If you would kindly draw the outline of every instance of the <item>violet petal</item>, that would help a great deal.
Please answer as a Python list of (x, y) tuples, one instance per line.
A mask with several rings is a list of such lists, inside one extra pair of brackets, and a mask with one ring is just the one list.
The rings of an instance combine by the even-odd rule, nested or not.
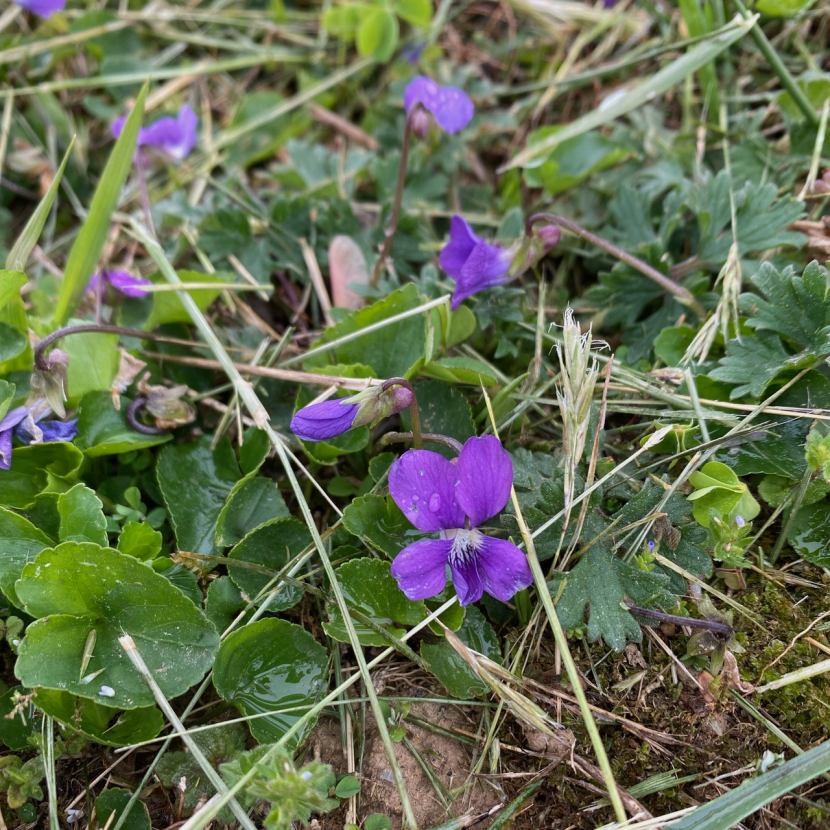
[(511, 599), (515, 594), (533, 583), (533, 576), (526, 557), (514, 544), (506, 540), (483, 536), (478, 552), (478, 571), (483, 581), (484, 589), (495, 598), (505, 602)]
[(20, 406), (7, 413), (0, 424), (0, 432), (4, 432), (15, 427), (27, 416), (29, 412), (28, 408), (24, 406)]
[(122, 271), (107, 271), (105, 274), (107, 279), (113, 287), (128, 296), (133, 297), (140, 297), (147, 294), (146, 287), (152, 286), (152, 282), (144, 279), (132, 277), (129, 273)]
[(16, 4), (29, 11), (43, 18), (49, 18), (55, 11), (62, 11), (65, 7), (66, 0), (15, 0)]
[(463, 300), (483, 290), (501, 285), (507, 282), (512, 256), (509, 251), (480, 240), (471, 252), (458, 277), (455, 277), (456, 284), (451, 303), (451, 307), (454, 311)]
[(6, 470), (10, 469), (12, 456), (12, 429), (7, 429), (0, 432), (0, 469)]
[(438, 594), (444, 589), (446, 582), (446, 565), (452, 545), (450, 540), (432, 540), (428, 539), (416, 542), (408, 546), (397, 556), (392, 564), (391, 572), (398, 582), (399, 587), (409, 600), (419, 600), (429, 598)]
[(483, 524), (486, 520), (498, 514), (508, 502), (513, 479), (512, 460), (498, 439), (490, 435), (479, 437), (471, 437), (465, 443), (458, 460), (458, 470), (459, 482), (457, 493), (458, 502), (471, 521), (473, 527)]
[(348, 403), (349, 398), (321, 402), (304, 407), (295, 414), (289, 428), (302, 440), (315, 442), (333, 438), (346, 432), (352, 428), (355, 417), (359, 409), (358, 405)]
[(457, 500), (458, 470), (450, 461), (436, 453), (424, 450), (409, 450), (391, 466), (389, 477), (389, 489), (394, 501), (416, 528), (424, 532), (463, 528), (465, 515)]
[(40, 423), (39, 425), (43, 435), (42, 442), (71, 442), (78, 435), (79, 431), (76, 425), (79, 418), (75, 418), (67, 421), (54, 420)]
[(484, 590), (484, 583), (480, 574), (477, 554), (465, 560), (456, 560), (450, 559), (450, 565), (453, 578), (453, 582), (461, 607), (480, 600)]
[(464, 266), (473, 250), (481, 240), (472, 230), (470, 226), (461, 216), (455, 215), (451, 221), (449, 236), (449, 241), (440, 253), (439, 260), (442, 269), (454, 280), (459, 280)]
[(459, 88), (447, 86), (439, 88), (437, 105), (432, 111), (439, 125), (449, 134), (453, 134), (462, 130), (470, 123), (474, 114), (474, 105), (470, 98)]

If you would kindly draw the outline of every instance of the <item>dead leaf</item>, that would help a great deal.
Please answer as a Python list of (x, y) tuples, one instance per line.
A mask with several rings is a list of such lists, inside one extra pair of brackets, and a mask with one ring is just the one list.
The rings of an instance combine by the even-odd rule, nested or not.
[(370, 279), (368, 266), (362, 250), (350, 236), (338, 235), (333, 238), (330, 244), (329, 251), (330, 275), (333, 306), (354, 310), (362, 308), (365, 304), (365, 299), (350, 289), (350, 285), (368, 286)]

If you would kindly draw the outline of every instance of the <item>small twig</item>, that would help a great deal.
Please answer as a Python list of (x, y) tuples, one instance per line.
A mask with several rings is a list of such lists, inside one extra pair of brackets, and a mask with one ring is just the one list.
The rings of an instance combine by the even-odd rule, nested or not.
[(694, 627), (704, 629), (725, 638), (731, 637), (733, 630), (728, 624), (713, 621), (675, 615), (650, 609), (642, 608), (631, 603), (626, 600), (625, 604), (632, 613), (645, 618), (660, 622), (671, 623), (680, 626)]
[(375, 138), (345, 119), (328, 109), (314, 103), (309, 103), (308, 108), (311, 114), (317, 121), (333, 128), (355, 142), (374, 152), (379, 148), (379, 142)]
[(413, 123), (415, 118), (424, 109), (423, 104), (417, 102), (410, 110), (407, 116), (403, 140), (401, 148), (401, 155), (395, 194), (388, 226), (385, 233), (384, 243), (371, 275), (370, 282), (371, 287), (377, 287), (378, 282), (386, 260), (390, 252), (398, 221), (404, 189), (407, 163)]
[(314, 250), (305, 238), (300, 238), (299, 242), (301, 247), (303, 258), (309, 273), (310, 280), (316, 294), (327, 326), (334, 326), (334, 321), (331, 316), (330, 312), (331, 308), (331, 302)]
[(630, 254), (621, 248), (590, 232), (571, 220), (555, 214), (543, 212), (531, 215), (526, 222), (526, 236), (532, 236), (534, 224), (541, 221), (551, 222), (562, 227), (596, 245), (637, 270), (657, 283), (664, 289), (673, 295), (680, 303), (689, 307), (704, 321), (708, 313), (690, 291), (637, 257)]

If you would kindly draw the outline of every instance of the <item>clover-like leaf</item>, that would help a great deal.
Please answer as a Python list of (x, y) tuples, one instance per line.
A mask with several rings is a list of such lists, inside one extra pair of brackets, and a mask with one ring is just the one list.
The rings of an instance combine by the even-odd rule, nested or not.
[(706, 527), (710, 525), (709, 510), (715, 507), (723, 516), (733, 512), (748, 521), (756, 517), (760, 511), (760, 505), (749, 492), (747, 485), (740, 481), (734, 471), (725, 464), (718, 462), (709, 462), (690, 476), (690, 483), (697, 489), (687, 498), (694, 503), (693, 514), (698, 523)]
[(325, 686), (328, 660), (326, 650), (309, 633), (299, 626), (280, 619), (269, 618), (260, 620), (230, 634), (223, 642), (215, 661), (213, 677), (214, 685), (221, 697), (235, 705), (243, 715), (270, 714), (249, 721), (251, 732), (260, 743), (278, 741), (316, 699)]
[[(89, 543), (67, 542), (41, 552), (34, 561), (26, 565), (15, 589), (28, 614), (39, 619), (28, 626), (14, 670), (24, 686), (58, 689), (127, 710), (154, 705), (153, 695), (117, 640), (125, 633), (131, 635), (160, 688), (168, 698), (174, 698), (198, 682), (211, 665), (219, 644), (218, 634), (203, 612), (162, 576), (143, 563), (114, 551)], [(92, 631), (96, 631), (94, 648), (87, 661), (85, 652)]]

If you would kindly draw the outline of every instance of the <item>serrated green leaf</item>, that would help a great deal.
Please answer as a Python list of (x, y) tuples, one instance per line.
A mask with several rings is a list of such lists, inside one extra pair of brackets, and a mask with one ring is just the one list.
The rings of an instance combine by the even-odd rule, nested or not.
[(111, 219), (132, 166), (138, 134), (143, 117), (145, 100), (149, 89), (149, 80), (144, 84), (103, 171), (91, 203), (88, 215), (70, 251), (66, 265), (55, 310), (54, 321), (57, 326), (64, 326), (74, 310), (80, 302), (99, 259), (110, 228)]

